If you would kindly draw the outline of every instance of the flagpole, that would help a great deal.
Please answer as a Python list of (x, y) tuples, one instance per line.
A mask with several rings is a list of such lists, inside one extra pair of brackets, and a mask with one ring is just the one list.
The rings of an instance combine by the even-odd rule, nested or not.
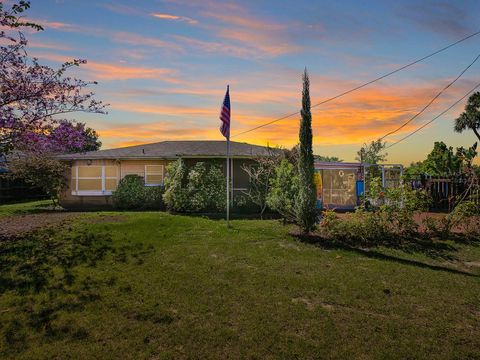
[(227, 85), (227, 89), (220, 113), (220, 118), (221, 122), (220, 131), (226, 139), (226, 182), (227, 180), (226, 189), (226, 216), (227, 228), (230, 228), (230, 222), (229, 224), (230, 216), (230, 133), (231, 115), (231, 111), (229, 91), (229, 85)]
[(227, 170), (227, 184), (226, 188), (227, 202), (226, 217), (227, 223), (227, 227), (230, 227), (229, 219), (230, 207), (230, 157), (230, 144), (229, 135), (227, 138), (227, 158), (226, 162)]

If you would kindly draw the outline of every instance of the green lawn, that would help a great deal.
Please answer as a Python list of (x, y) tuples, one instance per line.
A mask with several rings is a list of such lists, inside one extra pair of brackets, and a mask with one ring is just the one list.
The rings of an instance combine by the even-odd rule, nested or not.
[(326, 244), (320, 246), (297, 241), (279, 221), (234, 220), (230, 231), (222, 221), (152, 212), (136, 213), (87, 213), (70, 225), (56, 230), (47, 230), (20, 240), (0, 242), (0, 358), (37, 359), (176, 359), (180, 358), (317, 359), (446, 359), (480, 359), (480, 268), (476, 265), (480, 260), (479, 246), (446, 242), (416, 249), (348, 249)]
[(16, 203), (4, 205), (0, 205), (0, 217), (11, 215), (20, 215), (25, 214), (36, 213), (44, 211), (52, 207), (52, 203), (51, 200), (39, 200), (37, 201), (32, 201), (28, 202)]

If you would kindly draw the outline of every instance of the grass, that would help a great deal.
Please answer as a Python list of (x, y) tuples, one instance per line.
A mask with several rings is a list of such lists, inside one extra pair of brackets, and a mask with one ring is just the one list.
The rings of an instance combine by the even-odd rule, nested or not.
[(51, 208), (52, 208), (52, 204), (51, 200), (39, 200), (35, 201), (31, 201), (4, 205), (0, 205), (0, 217), (6, 216), (17, 215), (21, 215), (35, 213), (43, 212)]
[(298, 241), (278, 221), (232, 220), (232, 229), (226, 229), (224, 222), (155, 212), (117, 213), (89, 213), (63, 229), (47, 230), (14, 241), (0, 242), (0, 358), (31, 359), (69, 358), (88, 359), (194, 358), (311, 359), (315, 358), (432, 359), (480, 359), (480, 276), (478, 267), (468, 267), (465, 263), (480, 262), (480, 249), (477, 245), (442, 242), (428, 251), (377, 248), (369, 250), (337, 247), (332, 244), (314, 245)]

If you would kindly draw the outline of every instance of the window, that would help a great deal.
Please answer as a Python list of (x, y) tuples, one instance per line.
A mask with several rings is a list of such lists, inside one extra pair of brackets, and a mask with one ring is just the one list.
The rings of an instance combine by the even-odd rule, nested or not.
[(72, 195), (111, 195), (112, 191), (116, 189), (118, 184), (118, 168), (115, 166), (77, 166), (72, 168)]
[(162, 165), (145, 165), (145, 185), (148, 186), (154, 186), (163, 185), (164, 177), (164, 166)]

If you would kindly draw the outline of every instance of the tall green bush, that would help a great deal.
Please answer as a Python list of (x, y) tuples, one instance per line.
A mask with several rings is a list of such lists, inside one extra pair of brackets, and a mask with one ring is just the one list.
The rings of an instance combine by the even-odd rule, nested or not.
[(163, 199), (168, 210), (173, 211), (186, 211), (188, 198), (186, 189), (185, 189), (187, 170), (186, 165), (182, 159), (178, 159), (177, 161), (173, 162), (167, 166), (167, 176), (165, 179), (165, 192), (163, 196)]
[(163, 191), (163, 187), (157, 186), (146, 187), (144, 184), (144, 179), (140, 176), (131, 174), (133, 175), (127, 175), (122, 179), (120, 181), (117, 188), (112, 195), (114, 206), (119, 209), (163, 209), (163, 204), (162, 197)]
[(316, 211), (316, 189), (314, 181), (314, 159), (312, 147), (312, 125), (311, 104), (309, 90), (309, 78), (306, 68), (303, 77), (303, 82), (302, 103), (300, 127), (299, 138), (300, 142), (299, 147), (299, 160), (298, 164), (299, 182), (299, 192), (295, 203), (297, 222), (305, 234), (314, 229), (317, 216)]
[(218, 211), (224, 211), (226, 204), (226, 189), (225, 178), (221, 166), (213, 163), (207, 164), (203, 162), (199, 162), (189, 170), (183, 160), (179, 159), (167, 167), (167, 177), (165, 181), (165, 193), (163, 197), (167, 209), (171, 211), (182, 212), (195, 212)]
[(270, 182), (270, 190), (267, 196), (267, 205), (273, 210), (279, 213), (285, 221), (292, 222), (296, 220), (295, 205), (295, 200), (298, 195), (299, 182), (297, 173), (293, 164), (284, 158), (275, 169), (275, 173)]
[(188, 178), (187, 190), (189, 205), (189, 211), (221, 211), (225, 209), (226, 205), (226, 188), (225, 179), (221, 167), (216, 164), (206, 164), (203, 162), (198, 162), (188, 173), (187, 180)]

